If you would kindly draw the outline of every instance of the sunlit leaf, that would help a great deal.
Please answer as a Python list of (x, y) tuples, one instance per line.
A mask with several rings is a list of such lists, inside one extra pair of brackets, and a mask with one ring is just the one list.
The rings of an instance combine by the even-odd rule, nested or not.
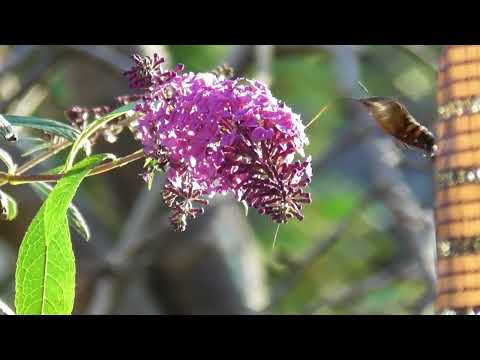
[[(87, 223), (83, 216), (76, 206), (72, 202), (67, 211), (67, 215), (70, 226), (83, 238), (87, 241), (90, 239), (90, 231)], [(47, 183), (36, 182), (30, 184), (39, 197), (44, 201), (48, 196), (53, 188)]]
[(16, 272), (16, 293), (15, 302), (17, 314), (70, 314), (73, 309), (75, 289), (75, 263), (66, 214), (72, 200), (80, 184), (94, 166), (105, 159), (105, 155), (95, 155), (79, 162), (58, 182), (32, 221), (26, 233), (19, 250)]
[(18, 212), (17, 205), (16, 201), (9, 195), (0, 190), (0, 219), (10, 221), (16, 218)]

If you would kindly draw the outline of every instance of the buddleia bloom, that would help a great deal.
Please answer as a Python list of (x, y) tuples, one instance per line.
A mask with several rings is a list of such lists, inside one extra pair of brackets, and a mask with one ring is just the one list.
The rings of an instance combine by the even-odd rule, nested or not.
[(176, 229), (184, 230), (188, 219), (196, 217), (202, 213), (208, 199), (217, 194), (233, 193), (236, 199), (243, 202), (279, 223), (285, 223), (291, 218), (303, 219), (302, 207), (311, 201), (310, 194), (305, 191), (312, 178), (310, 157), (305, 158), (304, 147), (309, 144), (300, 117), (282, 102), (276, 99), (265, 85), (259, 81), (242, 78), (234, 79), (227, 78), (222, 72), (210, 73), (183, 72), (183, 65), (177, 65), (174, 71), (165, 71), (162, 67), (164, 60), (156, 56), (152, 58), (134, 55), (135, 65), (128, 73), (131, 87), (145, 91), (142, 102), (135, 109), (143, 114), (138, 122), (141, 141), (150, 164), (154, 163), (161, 164), (167, 178), (163, 194), (165, 202), (172, 210), (171, 221)]

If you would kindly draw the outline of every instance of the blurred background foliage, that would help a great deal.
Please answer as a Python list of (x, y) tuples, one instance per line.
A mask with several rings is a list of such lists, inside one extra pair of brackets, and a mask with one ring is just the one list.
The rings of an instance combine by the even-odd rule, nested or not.
[[(90, 225), (92, 236), (89, 244), (73, 235), (78, 264), (76, 313), (131, 313), (160, 314), (178, 313), (355, 314), (396, 314), (431, 313), (432, 283), (417, 253), (422, 249), (409, 247), (409, 232), (399, 231), (399, 226), (408, 226), (409, 219), (401, 218), (377, 191), (371, 191), (372, 173), (368, 170), (372, 157), (385, 158), (395, 172), (394, 180), (413, 194), (410, 200), (431, 223), (432, 193), (430, 161), (417, 152), (398, 147), (375, 126), (366, 136), (359, 136), (353, 129), (361, 129), (374, 121), (359, 122), (357, 113), (365, 113), (362, 108), (340, 101), (307, 130), (311, 142), (306, 151), (317, 163), (311, 187), (313, 203), (305, 207), (305, 221), (281, 225), (274, 251), (272, 246), (276, 225), (252, 211), (245, 218), (243, 208), (228, 199), (218, 201), (183, 234), (175, 234), (165, 225), (166, 212), (155, 189), (147, 196), (139, 175), (142, 164), (136, 164), (86, 181), (75, 200)], [(373, 96), (394, 96), (403, 101), (421, 123), (430, 126), (435, 114), (435, 70), (441, 46), (255, 46), (195, 45), (133, 46), (0, 46), (0, 113), (38, 116), (65, 121), (63, 111), (75, 105), (92, 106), (111, 104), (114, 97), (128, 93), (127, 82), (121, 74), (130, 64), (128, 57), (134, 50), (149, 55), (156, 51), (166, 57), (170, 65), (181, 61), (188, 71), (205, 72), (225, 63), (233, 66), (237, 76), (260, 77), (270, 84), (273, 94), (301, 114), (305, 125), (325, 104), (345, 95), (341, 64), (347, 56), (355, 58), (358, 77)], [(0, 298), (13, 304), (13, 271), (18, 247), (27, 226), (41, 203), (29, 187), (7, 188), (19, 203), (20, 216), (12, 223), (2, 223), (0, 230)], [(149, 239), (139, 240), (141, 251), (128, 252), (128, 276), (116, 268), (105, 269), (105, 258), (142, 237)], [(125, 132), (115, 144), (100, 143), (95, 150), (126, 155), (140, 146)], [(11, 152), (19, 162), (26, 161), (19, 155), (30, 145), (20, 142), (15, 146), (2, 143), (2, 147)], [(432, 227), (418, 230), (413, 223), (414, 234), (420, 238), (433, 235)], [(376, 154), (369, 153), (361, 146), (374, 141), (379, 143)], [(351, 96), (366, 96), (357, 85)], [(64, 155), (60, 154), (49, 166), (59, 165)], [(380, 180), (384, 174), (381, 168), (372, 175)]]

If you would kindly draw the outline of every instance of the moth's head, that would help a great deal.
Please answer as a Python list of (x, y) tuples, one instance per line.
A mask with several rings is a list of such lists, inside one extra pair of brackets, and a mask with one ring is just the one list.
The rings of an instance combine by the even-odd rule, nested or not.
[(393, 117), (407, 112), (408, 113), (404, 106), (393, 98), (385, 97), (369, 97), (371, 98), (360, 99), (359, 101), (369, 110), (374, 114), (382, 115), (388, 117)]
[(374, 108), (380, 106), (396, 108), (401, 108), (402, 106), (399, 102), (392, 98), (388, 97), (371, 97), (367, 98), (363, 98), (358, 101), (362, 102), (365, 106)]

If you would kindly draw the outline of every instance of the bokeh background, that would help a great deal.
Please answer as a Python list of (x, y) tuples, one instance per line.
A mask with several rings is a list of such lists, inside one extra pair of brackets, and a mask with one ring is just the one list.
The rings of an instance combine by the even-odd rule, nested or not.
[[(176, 233), (169, 229), (167, 210), (160, 197), (163, 176), (157, 176), (152, 190), (148, 191), (140, 176), (143, 162), (135, 163), (111, 173), (90, 178), (84, 182), (74, 201), (88, 222), (92, 235), (88, 243), (72, 232), (78, 268), (75, 314), (433, 314), (435, 241), (432, 207), (432, 161), (419, 152), (402, 148), (380, 130), (360, 105), (347, 101), (335, 103), (308, 131), (310, 142), (306, 152), (313, 157), (312, 204), (305, 207), (305, 221), (281, 225), (275, 248), (271, 250), (276, 224), (250, 210), (246, 217), (243, 207), (229, 198), (216, 198), (201, 218), (191, 222), (185, 233)], [(0, 47), (0, 113), (32, 115), (65, 121), (64, 111), (75, 105), (92, 107), (112, 104), (114, 97), (130, 93), (122, 73), (132, 65), (129, 56), (136, 51), (151, 56), (155, 51), (165, 57), (170, 67), (179, 62), (185, 64), (187, 71), (202, 72), (210, 71), (223, 64), (233, 67), (236, 76), (254, 77), (269, 84), (275, 96), (283, 100), (307, 122), (327, 103), (343, 96), (366, 97), (356, 81), (361, 81), (373, 96), (392, 96), (402, 101), (422, 124), (430, 128), (436, 113), (435, 97), (436, 65), (441, 46), (393, 45), (372, 46), (292, 45), (173, 45), (123, 46), (71, 45), (53, 46), (19, 45)], [(12, 222), (2, 222), (0, 226), (0, 298), (10, 305), (14, 304), (14, 271), (19, 244), (41, 201), (29, 186), (7, 186), (6, 190), (19, 203), (19, 216)], [(126, 130), (113, 145), (100, 140), (93, 151), (128, 155), (141, 147)], [(10, 152), (20, 164), (30, 157), (21, 155), (33, 145), (25, 141), (10, 144), (1, 139), (1, 147)], [(59, 165), (66, 154), (59, 155), (35, 171)]]

